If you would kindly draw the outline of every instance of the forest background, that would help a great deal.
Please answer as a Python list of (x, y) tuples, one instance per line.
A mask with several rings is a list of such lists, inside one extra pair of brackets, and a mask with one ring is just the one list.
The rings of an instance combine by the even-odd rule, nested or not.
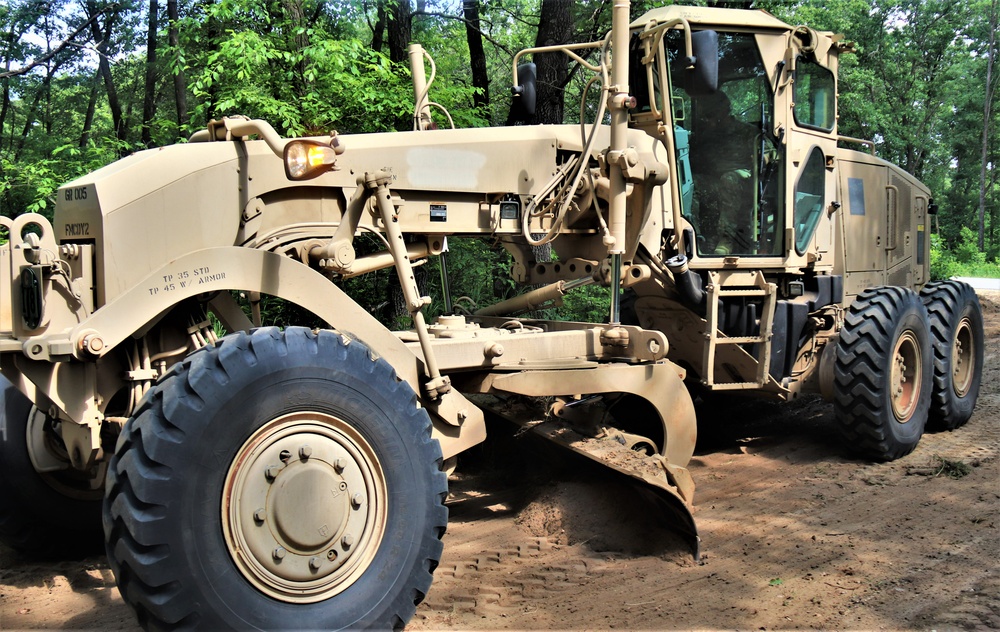
[[(610, 27), (611, 0), (154, 0), (7, 0), (0, 5), (0, 91), (0, 213), (11, 216), (34, 211), (51, 217), (56, 189), (65, 182), (138, 150), (180, 142), (214, 118), (237, 113), (268, 120), (284, 137), (337, 131), (343, 134), (411, 129), (413, 100), (406, 49), (410, 41), (420, 42), (436, 60), (437, 74), (431, 97), (449, 110), (457, 127), (505, 125), (510, 104), (510, 68), (513, 55), (524, 47), (600, 39)], [(932, 275), (940, 279), (954, 275), (1000, 277), (1000, 159), (997, 50), (998, 0), (705, 0), (678, 3), (765, 9), (789, 23), (842, 33), (856, 44), (857, 54), (843, 56), (840, 70), (839, 133), (874, 140), (878, 155), (903, 167), (930, 187), (940, 208), (932, 242)], [(503, 252), (480, 239), (453, 247), (456, 290), (478, 302), (489, 302), (515, 291), (497, 270), (507, 264)], [(538, 123), (576, 122), (585, 72), (563, 55), (537, 56), (539, 83)], [(386, 274), (357, 287), (374, 313), (381, 310), (392, 290)], [(575, 318), (601, 319), (603, 312), (583, 295), (569, 307)], [(633, 1), (632, 17), (672, 1)]]

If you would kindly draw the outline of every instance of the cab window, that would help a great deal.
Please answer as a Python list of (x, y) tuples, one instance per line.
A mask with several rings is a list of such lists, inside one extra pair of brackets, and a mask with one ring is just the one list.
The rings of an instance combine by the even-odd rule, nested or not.
[(834, 128), (836, 107), (835, 102), (835, 80), (832, 71), (801, 55), (796, 62), (794, 89), (794, 114), (796, 122), (800, 126), (829, 132)]

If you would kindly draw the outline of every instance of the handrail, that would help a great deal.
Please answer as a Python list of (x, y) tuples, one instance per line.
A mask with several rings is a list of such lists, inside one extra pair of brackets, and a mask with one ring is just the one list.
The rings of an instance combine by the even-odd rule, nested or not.
[(288, 141), (280, 136), (268, 122), (260, 119), (249, 119), (239, 116), (210, 121), (206, 129), (199, 130), (189, 137), (189, 142), (198, 142), (230, 140), (234, 137), (257, 135), (266, 142), (268, 146), (277, 157), (283, 158), (284, 148)]
[(840, 141), (859, 144), (869, 147), (869, 151), (874, 157), (875, 153), (875, 145), (873, 141), (869, 140), (846, 136), (838, 135), (837, 140)]

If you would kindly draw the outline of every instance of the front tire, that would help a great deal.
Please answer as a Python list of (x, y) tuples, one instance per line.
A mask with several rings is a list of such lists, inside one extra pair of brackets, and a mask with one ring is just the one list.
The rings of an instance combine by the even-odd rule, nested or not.
[(984, 339), (983, 318), (977, 295), (971, 286), (962, 282), (949, 280), (929, 283), (921, 291), (920, 296), (928, 310), (933, 349), (933, 385), (928, 424), (929, 428), (937, 430), (952, 430), (966, 423), (972, 415), (979, 392), (984, 356)]
[(866, 290), (857, 296), (847, 312), (836, 351), (834, 395), (834, 410), (847, 443), (859, 456), (880, 461), (894, 460), (912, 452), (922, 436), (927, 419), (931, 392), (931, 346), (929, 341), (927, 312), (919, 297), (911, 289), (899, 287), (880, 287)]
[(109, 473), (104, 519), (108, 555), (121, 592), (145, 628), (260, 629), (403, 628), (430, 587), (447, 519), (445, 475), (440, 471), (441, 453), (425, 409), (417, 408), (415, 395), (383, 359), (373, 360), (366, 346), (328, 331), (270, 328), (232, 335), (190, 355), (155, 386), (122, 433)]

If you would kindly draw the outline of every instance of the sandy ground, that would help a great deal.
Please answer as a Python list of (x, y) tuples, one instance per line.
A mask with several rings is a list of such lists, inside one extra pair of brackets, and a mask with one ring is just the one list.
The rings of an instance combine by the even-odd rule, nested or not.
[[(696, 517), (702, 540), (702, 560), (695, 564), (681, 540), (657, 523), (631, 489), (609, 481), (599, 468), (555, 452), (531, 438), (506, 436), (503, 428), (468, 460), (451, 482), (450, 525), (434, 584), (408, 630), (473, 629), (1000, 629), (1000, 295), (983, 296), (987, 347), (983, 386), (975, 417), (959, 431), (926, 435), (914, 453), (894, 463), (873, 465), (851, 459), (837, 437), (830, 406), (812, 398), (784, 406), (755, 403), (738, 408), (730, 423), (717, 419), (711, 432), (703, 432), (691, 470), (698, 487)], [(35, 563), (0, 547), (0, 629), (138, 629), (102, 557), (54, 563)]]

